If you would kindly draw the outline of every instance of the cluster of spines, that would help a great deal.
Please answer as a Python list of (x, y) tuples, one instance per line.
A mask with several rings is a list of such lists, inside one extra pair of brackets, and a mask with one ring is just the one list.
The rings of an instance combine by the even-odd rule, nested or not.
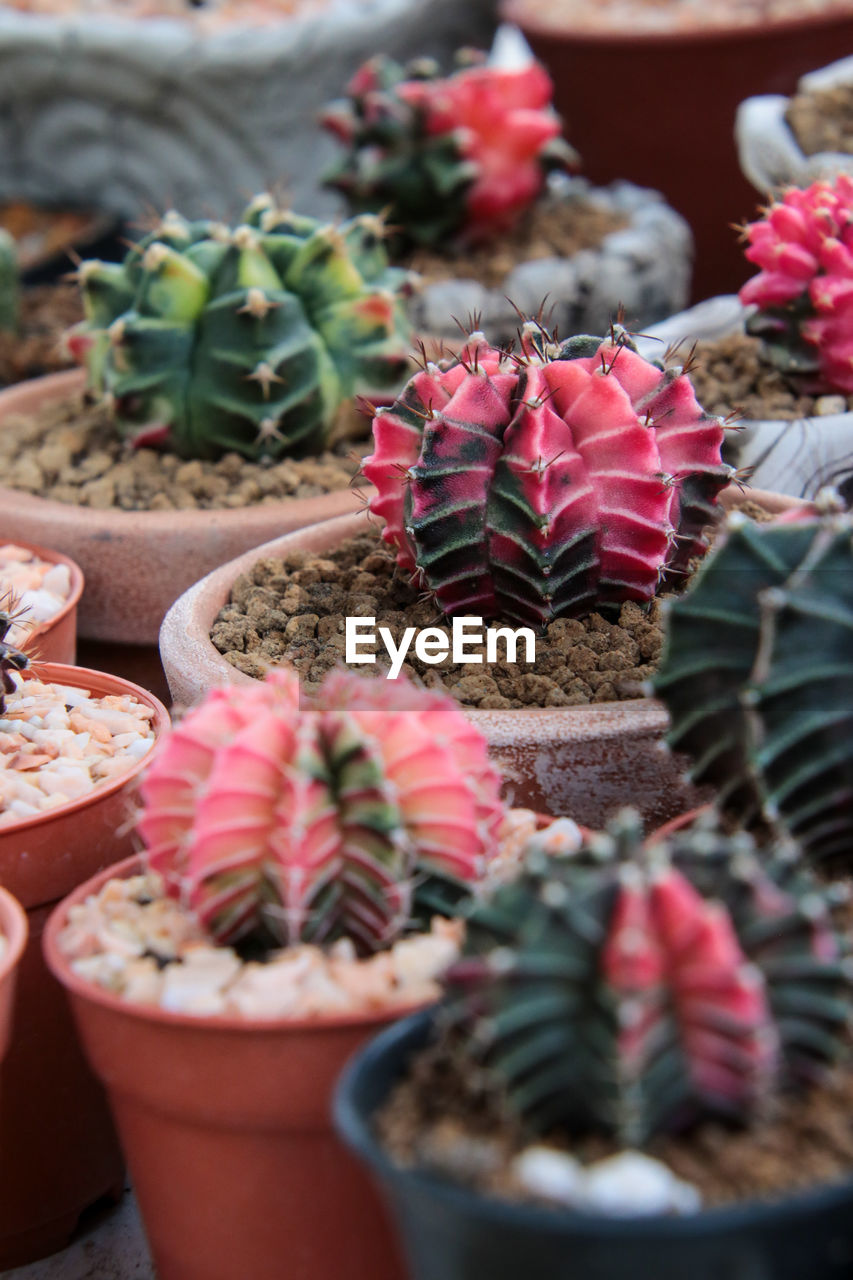
[(473, 333), (456, 359), (424, 364), (391, 408), (378, 411), (374, 421), (374, 450), (363, 471), (377, 488), (369, 509), (384, 522), (383, 538), (395, 548), (400, 567), (414, 574), (446, 613), (505, 617), (541, 625), (560, 615), (575, 615), (629, 600), (649, 601), (665, 576), (683, 576), (690, 561), (705, 550), (704, 530), (715, 518), (716, 495), (733, 474), (721, 461), (722, 422), (704, 413), (681, 366), (664, 367), (641, 358), (625, 330), (615, 325), (608, 338), (576, 337), (561, 345), (553, 341), (539, 322), (526, 323), (519, 353), (491, 347), (480, 332)]
[(175, 729), (145, 778), (139, 827), (151, 869), (163, 875), (167, 890), (194, 910), (217, 941), (277, 945), (306, 941), (324, 944), (349, 936), (363, 952), (386, 947), (437, 901), (454, 912), (496, 851), (503, 817), (499, 776), (488, 761), (485, 743), (449, 699), (399, 683), (392, 695), (380, 683), (341, 673), (330, 676), (313, 702), (301, 701), (296, 675), (274, 672), (251, 690), (216, 690)]
[(85, 261), (78, 271), (87, 319), (69, 335), (72, 353), (87, 364), (91, 387), (104, 398), (121, 432), (137, 443), (165, 443), (187, 457), (213, 457), (231, 449), (251, 457), (322, 452), (330, 440), (339, 406), (360, 391), (398, 386), (405, 373), (410, 334), (401, 303), (411, 284), (406, 272), (389, 267), (381, 220), (367, 216), (335, 226), (278, 209), (270, 196), (258, 196), (234, 229), (212, 222), (190, 222), (171, 212), (118, 264)]
[(730, 837), (705, 824), (662, 842), (644, 844), (637, 816), (622, 813), (606, 834), (592, 837), (578, 855), (550, 857), (540, 851), (530, 855), (523, 874), (469, 914), (466, 953), (450, 973), (442, 1019), (454, 1051), (484, 1068), (514, 1113), (533, 1131), (606, 1132), (627, 1145), (641, 1145), (658, 1132), (676, 1129), (710, 1116), (749, 1121), (783, 1088), (813, 1080), (843, 1053), (851, 1025), (851, 941), (836, 920), (849, 895), (842, 888), (820, 884), (799, 864), (792, 848), (758, 852), (748, 836)]
[(744, 824), (786, 830), (812, 858), (852, 865), (853, 835), (853, 523), (848, 515), (801, 512), (781, 521), (759, 525), (736, 515), (684, 595), (668, 604), (664, 653), (652, 686), (670, 712), (669, 744), (692, 757), (691, 776), (696, 783), (714, 785), (721, 807)]

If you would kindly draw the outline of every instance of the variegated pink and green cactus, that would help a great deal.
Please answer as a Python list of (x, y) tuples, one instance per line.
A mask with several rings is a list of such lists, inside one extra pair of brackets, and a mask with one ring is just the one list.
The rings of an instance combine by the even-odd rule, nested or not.
[(398, 564), (431, 590), (444, 613), (509, 618), (543, 625), (560, 615), (581, 615), (603, 605), (651, 600), (665, 575), (679, 575), (706, 546), (704, 531), (715, 519), (717, 494), (733, 474), (722, 462), (723, 423), (703, 412), (682, 364), (661, 365), (641, 357), (625, 331), (616, 325), (608, 338), (576, 337), (558, 346), (537, 323), (524, 328), (520, 355), (491, 347), (480, 332), (472, 334), (457, 360), (427, 365), (412, 378), (392, 408), (378, 410), (374, 422), (374, 453), (364, 462), (364, 474), (377, 488), (369, 509), (384, 522), (383, 538), (396, 549)]
[(458, 1053), (477, 1062), (504, 1092), (509, 1106), (532, 1130), (604, 1131), (631, 1146), (709, 1115), (749, 1120), (784, 1088), (814, 1080), (846, 1052), (851, 1012), (851, 938), (840, 914), (850, 895), (846, 885), (821, 883), (805, 868), (792, 846), (757, 850), (749, 835), (730, 836), (710, 823), (646, 844), (637, 816), (627, 811), (574, 855), (549, 856), (534, 848), (520, 877), (468, 914), (465, 956), (450, 970), (444, 1015)]
[(151, 869), (163, 875), (167, 891), (193, 909), (218, 942), (228, 943), (246, 939), (272, 946), (307, 941), (323, 944), (349, 936), (363, 952), (389, 946), (436, 898), (450, 907), (481, 874), (497, 845), (504, 812), (499, 796), (500, 777), (488, 762), (485, 742), (450, 699), (400, 683), (392, 695), (384, 683), (342, 673), (331, 676), (314, 701), (301, 700), (296, 675), (274, 671), (253, 689), (217, 689), (176, 727), (148, 773), (142, 788), (144, 808), (139, 824)]

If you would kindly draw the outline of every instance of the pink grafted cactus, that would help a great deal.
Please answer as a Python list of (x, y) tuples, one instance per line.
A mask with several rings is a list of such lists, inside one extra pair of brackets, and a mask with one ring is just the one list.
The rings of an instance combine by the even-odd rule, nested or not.
[(762, 339), (768, 359), (790, 377), (805, 380), (805, 389), (853, 392), (853, 177), (840, 173), (832, 182), (818, 181), (805, 190), (792, 189), (767, 209), (763, 218), (746, 226), (748, 260), (758, 265), (762, 270), (742, 287), (739, 297), (745, 305), (754, 305), (759, 309), (747, 322), (747, 331)]
[(300, 704), (297, 677), (276, 671), (251, 691), (216, 690), (173, 731), (142, 785), (144, 809), (139, 825), (151, 869), (163, 875), (168, 893), (184, 900), (220, 943), (249, 938), (279, 945), (302, 940), (324, 943), (346, 935), (367, 952), (392, 943), (417, 910), (419, 885), (432, 880), (463, 888), (478, 879), (496, 848), (504, 810), (499, 798), (500, 777), (488, 762), (485, 744), (450, 699), (411, 688), (389, 695), (385, 683), (342, 674), (331, 677), (314, 702)]
[(449, 241), (478, 242), (510, 228), (543, 191), (547, 170), (572, 168), (578, 158), (560, 137), (561, 122), (551, 106), (552, 86), (546, 70), (535, 61), (512, 69), (482, 63), (482, 55), (462, 50), (459, 68), (447, 77), (427, 58), (403, 67), (381, 54), (364, 65), (347, 85), (347, 98), (329, 104), (321, 121), (348, 150), (326, 181), (342, 192), (355, 212), (386, 213), (391, 227), (404, 242), (446, 249)]
[(375, 452), (364, 463), (364, 473), (377, 489), (369, 509), (384, 522), (383, 538), (397, 550), (397, 562), (431, 590), (445, 613), (510, 618), (544, 625), (557, 616), (583, 614), (603, 604), (650, 600), (664, 575), (683, 573), (689, 561), (707, 547), (702, 532), (715, 518), (716, 496), (732, 474), (721, 462), (722, 423), (704, 413), (681, 366), (665, 368), (641, 357), (625, 332), (616, 326), (608, 339), (579, 337), (557, 346), (537, 323), (525, 326), (521, 355), (492, 349), (480, 333), (473, 334), (456, 361), (429, 364), (412, 378), (393, 407), (379, 410), (374, 421)]

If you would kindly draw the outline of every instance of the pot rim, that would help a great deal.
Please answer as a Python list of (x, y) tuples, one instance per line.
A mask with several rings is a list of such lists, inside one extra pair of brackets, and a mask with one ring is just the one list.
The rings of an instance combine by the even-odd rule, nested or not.
[[(137, 700), (153, 708), (155, 714), (152, 723), (155, 735), (155, 742), (150, 751), (117, 777), (87, 793), (66, 803), (0, 826), (0, 832), (4, 837), (69, 816), (122, 789), (146, 767), (161, 736), (170, 723), (169, 713), (164, 705), (153, 693), (122, 677), (88, 668), (57, 663), (43, 663), (36, 661), (33, 666), (22, 673), (25, 680), (33, 678), (89, 690), (99, 696), (105, 696), (110, 693), (132, 694)], [(112, 687), (99, 694), (89, 680), (95, 676), (97, 683), (105, 682)]]
[[(61, 623), (78, 605), (85, 586), (85, 579), (81, 568), (71, 557), (57, 550), (26, 541), (8, 538), (5, 544), (21, 547), (33, 553), (39, 558), (53, 564), (62, 564), (69, 568), (71, 586), (70, 591), (62, 608), (51, 617), (32, 627), (22, 648), (26, 650), (32, 642), (47, 634)], [(37, 662), (37, 658), (32, 659)]]
[[(274, 543), (293, 547), (308, 540), (317, 550), (337, 545), (344, 539), (355, 536), (369, 520), (369, 511), (365, 508), (281, 535), (216, 567), (181, 594), (167, 612), (160, 630), (160, 648), (168, 678), (188, 668), (191, 653), (192, 670), (200, 674), (205, 691), (220, 685), (253, 685), (256, 680), (228, 664), (212, 643), (197, 602), (213, 587), (223, 595), (210, 617), (211, 622), (226, 600), (237, 577), (263, 556), (282, 554), (280, 549), (273, 553), (268, 550)], [(554, 741), (554, 723), (564, 727), (563, 733), (579, 739), (598, 738), (607, 734), (663, 732), (669, 723), (665, 705), (650, 696), (624, 700), (565, 707), (525, 707), (507, 710), (462, 707), (464, 713), (496, 747), (519, 743), (532, 745)], [(772, 513), (809, 505), (803, 500), (776, 493), (729, 484), (720, 495), (720, 505), (728, 511), (748, 499), (759, 501)]]
[(712, 1206), (684, 1216), (655, 1215), (625, 1218), (505, 1201), (450, 1181), (419, 1167), (404, 1167), (396, 1164), (374, 1136), (371, 1125), (374, 1110), (366, 1117), (353, 1096), (362, 1078), (391, 1056), (399, 1064), (403, 1054), (417, 1049), (424, 1040), (435, 1011), (426, 1008), (382, 1030), (351, 1058), (338, 1081), (332, 1111), (337, 1134), (384, 1183), (403, 1182), (460, 1213), (464, 1212), (488, 1223), (509, 1220), (515, 1226), (537, 1234), (611, 1238), (682, 1238), (712, 1230), (727, 1231), (759, 1226), (771, 1227), (781, 1216), (806, 1215), (816, 1207), (853, 1201), (853, 1173), (844, 1180), (796, 1191), (776, 1200), (749, 1199), (732, 1205)]
[(725, 25), (673, 30), (645, 30), (575, 29), (564, 23), (550, 23), (540, 14), (533, 14), (526, 0), (500, 0), (499, 14), (502, 21), (514, 23), (524, 32), (561, 44), (631, 51), (656, 46), (674, 50), (720, 44), (726, 45), (764, 42), (768, 36), (795, 36), (806, 30), (837, 26), (853, 26), (853, 14), (848, 10), (831, 10), (759, 22), (749, 25)]
[[(143, 520), (145, 529), (154, 534), (178, 534), (191, 530), (202, 531), (212, 525), (226, 529), (243, 525), (254, 518), (260, 525), (271, 525), (283, 506), (292, 516), (295, 512), (306, 527), (316, 522), (316, 514), (347, 500), (357, 503), (359, 490), (349, 486), (312, 497), (282, 497), (274, 504), (257, 504), (236, 508), (222, 507), (199, 509), (156, 511), (130, 511), (119, 508), (98, 509), (65, 503), (0, 484), (0, 501), (6, 505), (24, 505), (28, 512), (41, 517), (62, 512), (66, 523), (85, 531), (93, 540), (127, 534), (133, 521)], [(85, 386), (86, 375), (83, 369), (70, 369), (13, 384), (0, 390), (0, 432), (5, 414), (28, 413), (32, 405), (64, 399)], [(24, 402), (21, 408), (15, 403), (18, 398)]]
[(5, 979), (8, 974), (20, 961), (28, 940), (29, 926), (26, 911), (10, 891), (0, 885), (0, 929), (5, 937), (7, 946), (0, 961), (0, 980)]
[(227, 1034), (329, 1032), (361, 1026), (378, 1027), (421, 1010), (423, 1006), (410, 1004), (374, 1010), (310, 1018), (252, 1018), (235, 1015), (192, 1015), (165, 1010), (157, 1005), (132, 1003), (77, 975), (58, 945), (58, 936), (65, 925), (70, 908), (95, 893), (111, 878), (126, 878), (143, 871), (143, 857), (135, 854), (105, 869), (78, 886), (53, 909), (45, 926), (42, 943), (45, 958), (52, 973), (71, 996), (99, 1006), (104, 1011), (135, 1020), (188, 1031)]

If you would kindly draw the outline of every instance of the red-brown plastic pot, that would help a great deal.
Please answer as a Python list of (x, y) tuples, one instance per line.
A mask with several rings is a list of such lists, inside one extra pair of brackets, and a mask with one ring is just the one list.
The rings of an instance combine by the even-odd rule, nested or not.
[(28, 929), (26, 915), (20, 905), (12, 895), (0, 888), (0, 937), (4, 942), (0, 963), (0, 1063), (5, 1056), (10, 1038), (17, 972), (18, 966), (26, 944)]
[(64, 564), (69, 571), (70, 589), (64, 605), (53, 617), (33, 627), (28, 632), (24, 647), (38, 657), (41, 662), (73, 664), (76, 658), (77, 624), (77, 609), (84, 587), (84, 578), (81, 570), (74, 560), (58, 551), (23, 541), (11, 536), (5, 540), (24, 548), (43, 561), (53, 564)]
[(44, 947), (48, 965), (67, 990), (86, 1053), (108, 1091), (160, 1280), (404, 1280), (405, 1275), (382, 1209), (367, 1178), (334, 1136), (330, 1116), (333, 1087), (347, 1059), (383, 1024), (400, 1015), (386, 1013), (297, 1021), (187, 1016), (127, 1003), (75, 975), (56, 944), (71, 906), (97, 891), (110, 875), (133, 875), (140, 862), (132, 858), (80, 887), (56, 909), (45, 930)]
[(734, 139), (735, 114), (741, 101), (752, 94), (793, 92), (800, 76), (853, 50), (853, 10), (839, 6), (779, 22), (758, 17), (753, 25), (688, 27), (664, 32), (633, 31), (623, 19), (617, 27), (605, 28), (606, 6), (601, 6), (602, 30), (569, 29), (549, 14), (548, 0), (502, 0), (501, 16), (519, 25), (537, 57), (545, 63), (554, 81), (554, 102), (565, 122), (567, 135), (583, 157), (584, 173), (596, 184), (624, 178), (658, 189), (691, 225), (696, 241), (694, 299), (736, 289), (751, 272), (730, 225), (754, 215), (757, 196), (740, 171)]
[[(147, 762), (144, 758), (121, 776), (84, 797), (37, 816), (0, 827), (0, 884), (15, 896), (27, 912), (30, 939), (21, 960), (11, 1042), (0, 1073), (0, 1271), (49, 1254), (67, 1243), (83, 1210), (105, 1194), (121, 1189), (124, 1167), (103, 1091), (84, 1060), (62, 990), (45, 968), (41, 946), (44, 923), (56, 903), (82, 881), (132, 852), (132, 836), (128, 826), (129, 791)], [(161, 734), (169, 722), (165, 708), (147, 692), (129, 682), (97, 672), (55, 664), (39, 664), (40, 678), (90, 690), (96, 694), (129, 693), (154, 709), (156, 733)]]

